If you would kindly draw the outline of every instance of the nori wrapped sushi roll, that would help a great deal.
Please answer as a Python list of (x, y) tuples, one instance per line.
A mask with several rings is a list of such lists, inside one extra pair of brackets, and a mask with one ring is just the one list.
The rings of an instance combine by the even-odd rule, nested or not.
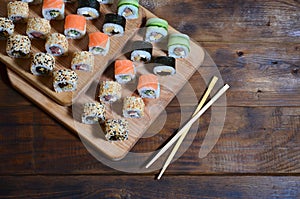
[(132, 49), (133, 49), (131, 53), (131, 60), (137, 62), (145, 62), (145, 63), (150, 61), (152, 56), (153, 49), (153, 45), (151, 43), (143, 41), (134, 41), (132, 44)]
[(176, 72), (176, 59), (174, 57), (160, 56), (153, 59), (153, 62), (155, 65), (153, 69), (153, 73), (157, 75), (165, 76), (168, 75), (174, 75)]
[(7, 42), (6, 51), (9, 56), (13, 58), (29, 58), (31, 54), (31, 42), (28, 36), (25, 36), (17, 34), (18, 35), (12, 35), (8, 37)]
[(105, 121), (105, 136), (108, 141), (123, 141), (128, 139), (128, 132), (129, 134), (128, 125), (128, 121), (124, 119), (110, 119)]
[(91, 20), (99, 17), (100, 13), (100, 3), (96, 0), (78, 0), (78, 3), (77, 14), (84, 16), (87, 20)]
[(121, 36), (124, 34), (126, 23), (126, 19), (122, 16), (116, 14), (110, 13), (108, 14), (106, 14), (105, 17), (103, 27), (103, 31), (104, 33), (110, 35), (108, 36), (117, 35)]
[(52, 72), (55, 66), (55, 61), (54, 57), (51, 54), (39, 52), (37, 53), (35, 53), (32, 60), (31, 69), (32, 74), (37, 75), (44, 75), (42, 76), (48, 75)]
[(8, 36), (13, 35), (14, 31), (14, 26), (15, 28), (13, 21), (9, 19), (2, 17), (0, 17), (0, 37), (1, 41), (3, 39), (7, 39)]
[(118, 5), (118, 14), (125, 17), (127, 19), (137, 19), (139, 15), (139, 0), (119, 0)]

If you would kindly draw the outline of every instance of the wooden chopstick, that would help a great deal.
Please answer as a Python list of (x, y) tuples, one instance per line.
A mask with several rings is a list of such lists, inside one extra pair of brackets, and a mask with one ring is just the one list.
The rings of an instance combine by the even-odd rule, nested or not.
[(146, 166), (146, 168), (149, 168), (161, 155), (165, 153), (180, 136), (186, 131), (188, 127), (194, 123), (200, 116), (204, 114), (207, 109), (209, 109), (212, 104), (216, 101), (228, 90), (230, 86), (227, 84), (225, 85), (224, 85), (202, 109), (194, 116), (190, 119), (188, 123), (185, 124), (183, 128), (179, 131), (177, 133), (157, 154), (154, 157)]
[[(163, 167), (157, 178), (159, 180), (162, 176), (165, 171), (171, 162), (173, 158), (178, 150), (183, 141), (190, 129), (192, 125), (191, 125), (187, 127), (187, 128), (183, 133), (178, 140), (176, 144), (172, 150)], [(218, 77), (214, 76), (211, 81), (206, 91), (196, 109), (193, 114), (194, 117), (199, 111), (200, 111), (210, 94), (215, 85), (218, 80)]]

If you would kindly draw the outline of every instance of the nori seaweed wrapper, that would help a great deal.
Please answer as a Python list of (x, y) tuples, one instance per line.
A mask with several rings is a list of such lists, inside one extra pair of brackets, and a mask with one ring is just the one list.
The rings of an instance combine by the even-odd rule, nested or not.
[(79, 8), (88, 7), (93, 8), (97, 10), (99, 12), (100, 7), (100, 3), (96, 0), (78, 0), (78, 10)]
[(163, 65), (168, 66), (175, 68), (176, 63), (176, 59), (172, 57), (164, 56), (158, 56), (160, 57), (156, 57), (153, 59), (153, 63), (157, 64), (157, 66)]
[(140, 50), (144, 51), (149, 52), (152, 57), (153, 46), (150, 42), (142, 41), (134, 41), (132, 44), (132, 51), (136, 50)]
[(106, 14), (105, 17), (104, 24), (109, 23), (111, 23), (116, 24), (122, 26), (125, 30), (126, 22), (126, 18), (122, 16), (116, 14), (110, 13), (108, 14)]

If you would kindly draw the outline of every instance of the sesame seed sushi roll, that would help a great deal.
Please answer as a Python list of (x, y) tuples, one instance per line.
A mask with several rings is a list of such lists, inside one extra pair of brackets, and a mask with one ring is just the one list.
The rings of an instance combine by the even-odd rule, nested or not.
[(102, 103), (96, 102), (89, 102), (91, 103), (86, 103), (84, 104), (83, 113), (81, 117), (82, 121), (82, 123), (87, 124), (97, 124), (100, 122), (104, 121), (105, 119), (106, 112), (105, 107)]
[(49, 75), (53, 70), (55, 66), (55, 61), (54, 57), (51, 54), (39, 52), (33, 55), (33, 57), (31, 65), (31, 70), (32, 74), (40, 76), (41, 75)]
[(158, 18), (151, 18), (147, 20), (146, 25), (146, 32), (145, 41), (152, 42), (158, 42), (160, 41), (168, 35), (168, 23), (166, 20)]
[(73, 54), (73, 58), (71, 64), (72, 71), (73, 70), (79, 70), (88, 72), (92, 72), (93, 71), (94, 63), (94, 56), (91, 52), (85, 51), (79, 51), (81, 52), (76, 52)]
[(129, 82), (135, 78), (136, 73), (136, 69), (132, 61), (128, 60), (116, 60), (115, 63), (114, 67), (115, 78), (117, 82), (121, 84), (125, 84)]
[(55, 92), (59, 93), (62, 92), (66, 92), (75, 91), (77, 88), (78, 75), (72, 70), (66, 69), (62, 69), (53, 72), (53, 87), (55, 91)]
[(154, 74), (163, 76), (170, 75), (174, 75), (176, 72), (176, 59), (174, 57), (160, 56), (153, 59), (154, 66), (153, 71)]
[(145, 63), (150, 61), (152, 57), (153, 47), (153, 46), (150, 42), (140, 41), (134, 41), (132, 47), (133, 51), (131, 53), (131, 60), (135, 62), (143, 62)]
[(137, 88), (140, 96), (143, 98), (148, 98), (152, 99), (159, 98), (160, 94), (160, 84), (159, 84), (157, 76), (152, 74), (149, 74), (145, 75), (141, 75), (139, 79)]
[(64, 31), (65, 36), (69, 39), (79, 39), (83, 37), (86, 33), (86, 18), (80, 15), (70, 14), (69, 16), (68, 14), (65, 20)]
[(15, 1), (13, 2), (9, 2), (7, 5), (8, 18), (14, 22), (15, 23), (23, 23), (27, 22), (29, 14), (29, 8), (28, 3), (19, 1)]
[(145, 105), (143, 99), (139, 97), (131, 96), (130, 97), (126, 97), (124, 100), (123, 107), (123, 116), (127, 118), (140, 118), (144, 116), (144, 109)]
[(29, 58), (31, 54), (31, 42), (28, 36), (18, 35), (12, 35), (8, 37), (7, 42), (6, 51), (9, 56), (13, 58)]
[(110, 46), (110, 39), (108, 35), (104, 33), (100, 32), (89, 33), (89, 52), (93, 53), (95, 55), (100, 55), (104, 56), (108, 53)]
[(42, 14), (45, 19), (50, 20), (60, 20), (64, 19), (65, 5), (63, 0), (44, 0), (43, 3), (42, 10)]
[(43, 18), (39, 18), (36, 17), (32, 18), (31, 18), (28, 20), (26, 33), (29, 37), (30, 38), (40, 38), (45, 39), (50, 32), (51, 28), (50, 22), (47, 20)]
[(78, 0), (78, 3), (77, 14), (80, 15), (84, 16), (87, 20), (90, 20), (98, 18), (100, 14), (100, 3), (96, 0)]
[(101, 4), (113, 4), (114, 2), (114, 0), (96, 0)]
[(45, 48), (47, 52), (48, 53), (53, 55), (54, 56), (60, 56), (67, 55), (68, 53), (68, 41), (65, 36), (65, 35), (58, 33), (54, 33), (49, 35), (48, 34), (45, 44)]
[(105, 136), (108, 141), (123, 141), (128, 139), (129, 130), (128, 129), (128, 121), (124, 119), (109, 119), (105, 121)]
[(117, 14), (109, 13), (110, 14), (106, 14), (105, 17), (103, 27), (103, 32), (108, 35), (110, 36), (115, 35), (122, 36), (124, 33), (126, 24), (126, 20), (125, 17), (121, 16)]
[(121, 98), (121, 91), (122, 87), (121, 86), (118, 82), (112, 81), (103, 81), (100, 83), (99, 96), (99, 100), (102, 102), (108, 103), (112, 103), (115, 102)]
[(188, 35), (184, 34), (180, 34), (175, 33), (177, 34), (172, 34), (169, 36), (168, 47), (168, 55), (175, 58), (186, 58), (188, 55), (190, 51), (190, 39)]
[(0, 17), (0, 39), (8, 39), (6, 38), (14, 33), (14, 26), (15, 28), (13, 21), (9, 19), (2, 17)]
[(124, 16), (127, 19), (137, 19), (139, 15), (139, 0), (119, 0), (118, 5), (118, 15)]

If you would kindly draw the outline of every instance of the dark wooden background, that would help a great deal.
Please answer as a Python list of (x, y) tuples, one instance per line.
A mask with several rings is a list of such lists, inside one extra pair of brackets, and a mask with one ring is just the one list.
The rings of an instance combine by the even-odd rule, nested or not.
[[(121, 172), (108, 167), (96, 160), (86, 149), (78, 137), (70, 132), (36, 106), (10, 87), (5, 76), (5, 67), (1, 66), (0, 105), (0, 198), (40, 198), (81, 198), (85, 197), (98, 198), (299, 198), (300, 170), (300, 1), (294, 0), (271, 1), (237, 0), (205, 0), (199, 1), (181, 0), (141, 0), (140, 3), (158, 16), (167, 19), (172, 26), (182, 32), (188, 34), (208, 51), (217, 65), (224, 81), (232, 86), (227, 95), (227, 114), (224, 129), (218, 143), (207, 157), (199, 160), (198, 153), (210, 120), (209, 111), (199, 122), (200, 127), (192, 146), (176, 162), (172, 163), (160, 182), (154, 179), (158, 171), (144, 174), (133, 174)], [(159, 148), (174, 130), (176, 120), (168, 120), (161, 133), (153, 138), (143, 139), (134, 147), (132, 151), (148, 151)], [(189, 80), (200, 98), (204, 88), (202, 77), (197, 73)], [(175, 99), (167, 108), (170, 117), (179, 118), (181, 110)], [(187, 104), (192, 111), (196, 105)]]

